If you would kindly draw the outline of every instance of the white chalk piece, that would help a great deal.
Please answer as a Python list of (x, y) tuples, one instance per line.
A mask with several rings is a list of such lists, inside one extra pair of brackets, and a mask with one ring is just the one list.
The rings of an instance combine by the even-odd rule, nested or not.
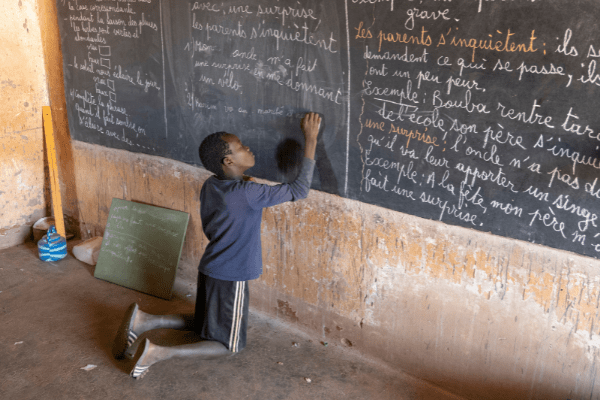
[(102, 236), (97, 236), (82, 242), (77, 245), (73, 247), (73, 253), (74, 257), (81, 261), (91, 265), (96, 265), (100, 251), (102, 243)]
[(15, 345), (19, 345), (25, 343), (22, 341), (18, 341), (20, 342), (15, 342)]
[(85, 367), (83, 367), (80, 369), (87, 371), (89, 371), (94, 369), (98, 366), (97, 365), (89, 364)]

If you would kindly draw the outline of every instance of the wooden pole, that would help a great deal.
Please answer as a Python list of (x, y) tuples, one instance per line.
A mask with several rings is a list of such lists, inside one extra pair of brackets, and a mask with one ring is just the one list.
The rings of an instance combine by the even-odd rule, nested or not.
[(45, 139), (48, 157), (53, 211), (57, 233), (61, 236), (66, 238), (63, 213), (62, 208), (61, 194), (59, 182), (58, 166), (57, 161), (52, 119), (50, 106), (43, 106), (43, 115)]

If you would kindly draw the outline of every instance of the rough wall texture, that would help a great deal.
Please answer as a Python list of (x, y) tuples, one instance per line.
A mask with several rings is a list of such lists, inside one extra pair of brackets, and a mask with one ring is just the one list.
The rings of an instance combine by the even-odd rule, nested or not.
[(79, 194), (76, 214), (71, 214), (70, 218), (79, 222), (81, 238), (86, 238), (103, 235), (112, 199), (117, 198), (145, 203), (186, 212), (191, 214), (183, 250), (183, 258), (187, 261), (179, 272), (196, 283), (197, 265), (207, 241), (202, 231), (199, 213), (200, 184), (211, 174), (207, 171), (181, 163), (162, 158), (114, 150), (78, 142), (73, 142), (73, 149), (75, 169), (74, 179)]
[(513, 398), (560, 399), (599, 398), (600, 394), (594, 387), (597, 375), (598, 344), (599, 263), (591, 259), (526, 243), (453, 227), (314, 192), (305, 204), (281, 206), (266, 213), (263, 244), (266, 250), (265, 273), (253, 292), (258, 307), (304, 327), (322, 332), (323, 340), (355, 346), (416, 374), (476, 398)]
[[(313, 191), (307, 200), (266, 210), (263, 225), (264, 276), (251, 284), (253, 306), (318, 335), (322, 341), (354, 348), (473, 398), (600, 399), (600, 391), (595, 387), (599, 341), (600, 263), (590, 258), (429, 221)], [(197, 263), (206, 244), (199, 218), (199, 189), (208, 172), (173, 161), (69, 141), (64, 106), (60, 52), (54, 1), (38, 0), (43, 16), (43, 55), (38, 43), (23, 57), (0, 62), (0, 85), (9, 87), (10, 101), (2, 89), (2, 180), (25, 174), (39, 179), (39, 187), (27, 182), (27, 192), (0, 196), (0, 235), (12, 226), (22, 226), (32, 213), (45, 208), (41, 116), (35, 117), (28, 93), (34, 73), (25, 73), (26, 67), (8, 67), (17, 59), (39, 60), (30, 70), (44, 75), (42, 55), (45, 60), (58, 141), (65, 211), (70, 220), (78, 223), (83, 237), (102, 235), (112, 197), (136, 200), (191, 213), (184, 249), (185, 262), (179, 274), (194, 283)], [(24, 51), (13, 36), (26, 36), (21, 2), (9, 5), (12, 28), (0, 27), (0, 38), (10, 39), (15, 52)], [(40, 199), (39, 206), (25, 206), (30, 199)], [(35, 90), (33, 94), (44, 99), (43, 90)], [(20, 205), (7, 208), (5, 199)], [(24, 148), (35, 147), (34, 158)], [(13, 193), (22, 189), (15, 183)]]
[(3, 17), (0, 29), (1, 56), (0, 61), (0, 248), (9, 247), (22, 242), (31, 232), (31, 225), (39, 218), (45, 216), (47, 207), (44, 166), (45, 162), (42, 122), (42, 106), (48, 104), (48, 95), (39, 21), (39, 12), (36, 1), (18, 1), (3, 2)]

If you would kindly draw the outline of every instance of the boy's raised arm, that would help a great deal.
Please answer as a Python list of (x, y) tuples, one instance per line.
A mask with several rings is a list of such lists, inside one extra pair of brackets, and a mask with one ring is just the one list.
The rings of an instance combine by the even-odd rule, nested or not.
[(321, 117), (316, 113), (311, 112), (304, 115), (301, 124), (301, 128), (303, 132), (305, 139), (305, 148), (304, 157), (315, 160), (314, 159), (316, 148), (318, 135), (321, 121)]

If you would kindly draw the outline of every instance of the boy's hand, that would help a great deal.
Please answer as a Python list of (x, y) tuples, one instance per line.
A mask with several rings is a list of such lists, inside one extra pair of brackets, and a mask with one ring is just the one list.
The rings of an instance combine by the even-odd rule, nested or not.
[(305, 138), (307, 142), (311, 140), (316, 140), (318, 135), (321, 121), (321, 117), (317, 113), (309, 112), (311, 113), (306, 113), (302, 120), (301, 124), (301, 128), (304, 134)]
[(305, 151), (304, 155), (306, 158), (313, 159), (315, 154), (317, 141), (321, 120), (321, 117), (317, 114), (311, 112), (304, 115), (301, 124), (301, 128), (305, 137)]

